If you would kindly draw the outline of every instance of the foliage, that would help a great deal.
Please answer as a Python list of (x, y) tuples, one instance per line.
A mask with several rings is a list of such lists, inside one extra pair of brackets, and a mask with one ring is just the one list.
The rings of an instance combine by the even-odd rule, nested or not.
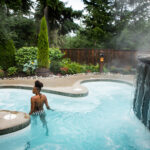
[(50, 59), (51, 61), (56, 60), (54, 61), (61, 60), (65, 54), (61, 52), (59, 48), (50, 48)]
[(92, 65), (86, 65), (86, 72), (99, 72), (99, 64), (95, 65), (96, 66)]
[(17, 68), (15, 67), (11, 67), (9, 68), (8, 68), (7, 72), (9, 77), (10, 76), (11, 76), (16, 74), (17, 72)]
[(0, 39), (0, 59), (1, 57), (0, 62), (0, 66), (2, 66), (4, 70), (5, 70), (10, 67), (15, 65), (15, 53), (16, 49), (15, 48), (12, 40), (8, 39)]
[(36, 69), (37, 69), (37, 60), (33, 60), (35, 61), (29, 61), (28, 63), (24, 64), (23, 71), (24, 72), (28, 75), (34, 74)]
[(63, 74), (64, 75), (68, 73), (68, 68), (66, 67), (62, 67), (60, 68), (61, 74)]
[(66, 67), (68, 67), (68, 74), (72, 74), (81, 73), (82, 71), (82, 67), (79, 63), (73, 62), (69, 64), (68, 63)]
[[(12, 39), (16, 48), (19, 48), (23, 46), (27, 46), (34, 45), (36, 44), (37, 36), (36, 31), (37, 29), (35, 21), (33, 18), (34, 17), (30, 17), (23, 15), (29, 13), (27, 9), (27, 12), (22, 12), (20, 9), (22, 8), (18, 8), (21, 6), (18, 6), (17, 10), (14, 11), (13, 8), (8, 6), (8, 5), (12, 3), (13, 4), (17, 3), (17, 1), (11, 2), (13, 1), (6, 1), (1, 5), (0, 6), (0, 39)], [(19, 1), (24, 4), (27, 0), (20, 0)], [(28, 5), (24, 6), (22, 7), (28, 7), (26, 6)], [(31, 0), (28, 0), (29, 1)]]
[(37, 41), (37, 36), (36, 29), (37, 31), (37, 26), (34, 20), (32, 19), (34, 18), (29, 18), (25, 17), (21, 14), (16, 15), (18, 16), (11, 16), (9, 20), (8, 18), (9, 23), (9, 27), (12, 34), (11, 37), (13, 40), (16, 48), (18, 48), (36, 45)]
[(1, 8), (3, 6), (5, 6), (8, 12), (6, 13), (11, 13), (8, 11), (13, 10), (15, 12), (21, 11), (26, 14), (29, 13), (30, 8), (32, 5), (32, 1), (30, 0), (15, 0), (11, 1), (5, 0), (1, 0), (0, 3)]
[(61, 69), (60, 69), (62, 74), (70, 74), (83, 73), (94, 72), (98, 72), (99, 70), (99, 65), (97, 64), (96, 66), (92, 65), (82, 65), (76, 62), (73, 62), (69, 59), (63, 59), (61, 62)]
[(72, 62), (69, 58), (65, 58), (61, 60), (53, 60), (50, 65), (50, 70), (55, 74), (56, 74), (60, 73), (64, 75), (67, 74), (72, 74), (83, 73), (94, 72), (98, 72), (99, 70), (99, 65), (97, 64), (96, 66), (92, 65), (82, 65), (76, 62)]
[(81, 30), (77, 32), (75, 36), (69, 36), (69, 35), (65, 37), (64, 42), (64, 44), (62, 44), (63, 49), (64, 48), (94, 48), (94, 47), (98, 48), (102, 48), (102, 47), (101, 43), (96, 43), (98, 44), (94, 45), (92, 40), (89, 40), (87, 36), (85, 34), (81, 34), (81, 33), (83, 29), (81, 29)]
[(70, 7), (65, 7), (65, 3), (59, 0), (52, 1), (50, 0), (37, 0), (38, 2), (38, 4), (36, 8), (36, 12), (35, 17), (37, 21), (42, 18), (43, 14), (46, 18), (46, 20), (48, 25), (49, 43), (50, 47), (54, 47), (58, 46), (58, 41), (59, 35), (65, 35), (70, 32), (73, 31), (77, 30), (79, 27), (79, 25), (73, 21), (75, 20), (73, 19), (78, 19), (81, 17), (82, 13), (82, 11), (75, 11)]
[(3, 68), (4, 67), (0, 66), (0, 70), (3, 70)]
[(68, 68), (66, 70), (68, 71), (65, 73), (71, 74), (82, 73), (97, 72), (99, 71), (99, 65), (97, 64), (96, 66), (92, 65), (82, 65), (78, 63), (74, 62), (70, 62), (72, 63), (68, 63), (64, 65), (64, 68)]
[(113, 18), (112, 12), (113, 10), (112, 5), (112, 1), (108, 0), (103, 1), (97, 0), (83, 0), (83, 1), (86, 6), (85, 8), (88, 13), (84, 16), (84, 21), (83, 21), (85, 25), (86, 26), (84, 31), (82, 31), (82, 34), (87, 36), (89, 40), (93, 42), (94, 46), (96, 47), (98, 43), (102, 43), (109, 40), (111, 37), (111, 33), (113, 30), (112, 22)]
[(38, 41), (38, 49), (37, 58), (38, 64), (38, 68), (49, 68), (49, 48), (48, 39), (47, 26), (45, 17), (43, 17), (41, 21), (41, 25)]
[(0, 70), (0, 78), (3, 78), (4, 76), (4, 72), (1, 68)]
[(37, 57), (37, 47), (23, 47), (18, 50), (17, 51), (15, 56), (16, 64), (17, 65), (20, 70), (21, 68), (21, 72), (24, 66), (24, 64), (25, 64), (31, 61), (32, 63)]
[[(24, 65), (27, 66), (36, 60), (37, 56), (37, 47), (24, 47), (20, 48), (19, 50), (17, 50), (15, 58), (16, 62), (18, 68), (22, 71), (24, 67)], [(57, 48), (50, 48), (49, 51), (50, 59), (52, 63), (50, 64), (50, 68), (52, 72), (57, 73), (61, 71), (57, 68), (60, 68), (59, 61), (60, 60), (61, 60), (64, 55), (64, 53), (63, 53)], [(24, 71), (26, 72), (30, 72), (27, 74), (30, 74), (34, 72), (32, 71)], [(33, 67), (28, 67), (31, 68)], [(28, 69), (31, 70), (33, 69)], [(36, 64), (35, 62), (34, 64)], [(60, 71), (57, 71), (58, 70)]]
[(50, 48), (50, 62), (51, 60), (50, 67), (50, 71), (54, 73), (55, 74), (57, 74), (61, 72), (61, 67), (64, 65), (62, 65), (64, 62), (64, 58), (62, 61), (62, 59), (64, 55), (64, 53), (63, 53), (57, 48)]
[(61, 61), (57, 61), (53, 60), (50, 64), (50, 71), (54, 73), (55, 74), (56, 74), (60, 73), (61, 63)]
[(114, 24), (114, 29), (113, 36), (112, 40), (110, 40), (109, 44), (108, 44), (110, 48), (118, 49), (122, 49), (126, 50), (126, 49), (130, 50), (131, 49), (142, 50), (147, 48), (150, 46), (148, 46), (150, 34), (148, 27), (150, 23), (149, 8), (150, 4), (149, 1), (143, 0), (144, 1), (130, 0), (125, 0), (123, 1), (116, 1), (113, 6), (114, 8), (114, 13), (113, 11), (114, 20), (113, 18)]

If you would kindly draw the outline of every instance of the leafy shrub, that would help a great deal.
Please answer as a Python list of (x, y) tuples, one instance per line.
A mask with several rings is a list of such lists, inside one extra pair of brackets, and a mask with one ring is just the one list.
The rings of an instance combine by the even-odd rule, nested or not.
[(61, 60), (65, 54), (61, 52), (62, 51), (58, 49), (60, 48), (50, 48), (50, 60), (53, 61), (53, 60), (56, 61)]
[(61, 73), (64, 74), (66, 73), (60, 68), (66, 67), (64, 66), (69, 63), (70, 59), (62, 59), (65, 54), (61, 52), (58, 48), (50, 48), (50, 62), (51, 60), (50, 67), (50, 71), (54, 73), (55, 74)]
[(84, 73), (89, 72), (98, 72), (99, 70), (99, 64), (95, 65), (97, 66), (91, 65), (82, 65), (78, 63), (74, 62), (73, 63), (70, 59), (66, 59), (66, 58), (62, 60), (61, 63), (61, 67), (63, 67), (68, 68), (68, 69), (67, 73), (70, 74), (82, 73), (86, 72)]
[(24, 72), (28, 75), (34, 74), (37, 67), (37, 60), (33, 61), (29, 61), (28, 63), (24, 64), (23, 71)]
[(60, 67), (61, 74), (63, 74), (64, 75), (68, 73), (68, 68), (66, 67), (62, 67), (61, 69)]
[(57, 74), (61, 72), (60, 69), (62, 66), (61, 67), (61, 62), (59, 61), (52, 61), (50, 64), (50, 71), (54, 73), (55, 74)]
[(9, 68), (8, 68), (7, 72), (9, 77), (10, 76), (11, 76), (16, 74), (17, 72), (17, 68), (15, 67), (11, 67)]
[(3, 67), (0, 66), (0, 70), (3, 70)]
[(68, 73), (71, 74), (81, 73), (82, 71), (82, 67), (79, 63), (73, 62), (69, 64), (68, 65)]
[(1, 68), (0, 70), (0, 78), (3, 78), (4, 76), (4, 72)]
[(84, 70), (84, 72), (99, 72), (99, 64), (95, 65), (97, 66), (91, 65), (85, 65)]
[(12, 40), (8, 40), (4, 39), (2, 40), (1, 38), (0, 43), (0, 66), (3, 66), (3, 69), (6, 70), (10, 67), (10, 66), (15, 65), (15, 52), (16, 50), (14, 44)]
[(21, 68), (21, 72), (24, 66), (24, 64), (29, 63), (27, 62), (34, 61), (37, 57), (37, 47), (23, 47), (18, 50), (17, 51), (15, 57), (16, 63), (19, 68), (20, 70)]
[(47, 25), (45, 17), (43, 17), (41, 21), (41, 25), (40, 30), (38, 41), (38, 49), (37, 58), (38, 64), (38, 68), (49, 68), (49, 49), (48, 38)]
[(98, 72), (99, 70), (99, 64), (95, 65), (97, 66), (91, 65), (82, 65), (76, 62), (72, 62), (69, 58), (64, 58), (64, 59), (57, 61), (52, 61), (50, 66), (50, 70), (54, 73), (56, 74), (59, 73), (64, 74), (62, 75), (69, 74), (83, 73), (86, 72), (84, 73), (89, 72)]

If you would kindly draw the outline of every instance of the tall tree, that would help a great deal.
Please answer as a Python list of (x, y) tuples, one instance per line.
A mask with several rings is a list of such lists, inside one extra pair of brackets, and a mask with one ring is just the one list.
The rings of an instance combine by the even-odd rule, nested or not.
[(97, 45), (97, 44), (102, 43), (106, 41), (110, 38), (111, 32), (113, 32), (112, 23), (113, 19), (112, 12), (112, 2), (108, 0), (83, 0), (84, 4), (86, 5), (85, 10), (86, 8), (87, 13), (84, 17), (84, 21), (83, 21), (86, 27), (84, 32), (82, 32), (82, 34), (86, 34), (89, 40), (92, 40), (93, 44), (94, 42), (94, 47), (98, 46)]
[(30, 8), (32, 6), (32, 2), (29, 0), (17, 0), (11, 1), (7, 0), (3, 1), (4, 0), (0, 1), (0, 33), (4, 35), (6, 35), (2, 38), (12, 39), (14, 42), (16, 48), (21, 48), (19, 47), (26, 46), (35, 45), (37, 37), (36, 30), (36, 25), (33, 17), (29, 17), (30, 13), (31, 13)]
[(29, 13), (30, 9), (32, 6), (33, 2), (30, 0), (1, 0), (0, 3), (0, 7), (5, 6), (6, 10), (7, 10), (7, 14), (10, 14), (10, 10), (13, 10), (15, 12), (21, 11), (25, 14)]
[(15, 47), (12, 40), (10, 39), (2, 38), (6, 35), (0, 34), (0, 66), (2, 66), (4, 70), (6, 70), (10, 67), (14, 66), (15, 64)]
[(73, 11), (71, 7), (65, 7), (65, 4), (59, 0), (54, 0), (56, 1), (50, 0), (36, 0), (39, 2), (36, 11), (36, 16), (35, 14), (36, 19), (39, 19), (44, 15), (46, 19), (48, 27), (49, 43), (50, 47), (56, 46), (57, 44), (57, 35), (64, 35), (79, 28), (79, 27), (74, 21), (74, 19), (78, 19), (81, 17), (82, 13), (81, 11)]
[(33, 18), (29, 18), (22, 16), (24, 15), (19, 14), (17, 15), (11, 16), (9, 20), (10, 20), (9, 23), (10, 31), (13, 31), (12, 38), (16, 47), (16, 48), (20, 48), (24, 46), (36, 46), (37, 42), (37, 38), (38, 36), (37, 31), (37, 27), (36, 23)]
[(117, 49), (136, 49), (142, 46), (139, 46), (139, 42), (141, 44), (142, 39), (146, 40), (147, 36), (147, 33), (149, 36), (149, 32), (147, 32), (147, 26), (149, 26), (150, 16), (150, 1), (144, 0), (114, 0), (114, 28), (115, 26), (113, 39), (109, 44), (110, 46)]
[(141, 43), (141, 38), (140, 34), (144, 36), (142, 37), (146, 37), (150, 34), (145, 33), (145, 29), (147, 32), (147, 25), (149, 28), (150, 16), (150, 1), (144, 0), (83, 0), (83, 1), (86, 6), (85, 8), (87, 12), (87, 16), (86, 14), (84, 20), (85, 26), (85, 30), (80, 33), (83, 35), (87, 35), (88, 39), (93, 41), (93, 46), (91, 47), (99, 47), (98, 44), (100, 44), (104, 47), (106, 48), (127, 49), (135, 49), (137, 44), (135, 43)]
[(41, 21), (41, 25), (38, 41), (38, 51), (37, 55), (38, 65), (39, 68), (49, 68), (49, 49), (48, 38), (47, 25), (45, 17), (43, 17)]

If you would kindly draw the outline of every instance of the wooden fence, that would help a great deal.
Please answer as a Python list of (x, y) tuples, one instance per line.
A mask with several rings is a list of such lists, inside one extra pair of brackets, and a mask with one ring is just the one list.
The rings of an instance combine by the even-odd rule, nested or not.
[(100, 62), (99, 61), (100, 53), (102, 52), (104, 55), (105, 63), (108, 65), (121, 66), (119, 67), (129, 66), (136, 67), (137, 61), (136, 54), (137, 56), (137, 51), (135, 50), (114, 50), (108, 49), (110, 50), (91, 49), (61, 49), (62, 52), (65, 52), (65, 58), (69, 58), (73, 61), (83, 64), (93, 64), (95, 65)]

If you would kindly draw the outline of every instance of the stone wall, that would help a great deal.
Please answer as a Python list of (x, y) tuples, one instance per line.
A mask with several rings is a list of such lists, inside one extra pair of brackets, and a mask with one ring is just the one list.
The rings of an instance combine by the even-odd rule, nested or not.
[(144, 124), (149, 130), (150, 128), (150, 59), (146, 58), (142, 59), (140, 59), (139, 62), (137, 70), (137, 79), (135, 95), (134, 100), (133, 108), (136, 115)]

